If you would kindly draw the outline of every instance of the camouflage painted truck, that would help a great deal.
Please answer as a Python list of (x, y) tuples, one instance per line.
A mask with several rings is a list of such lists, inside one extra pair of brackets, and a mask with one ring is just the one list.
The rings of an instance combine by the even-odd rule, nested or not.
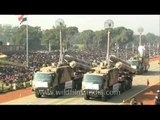
[(67, 60), (70, 58), (69, 62), (56, 67), (57, 66), (42, 67), (39, 71), (34, 74), (34, 76), (32, 88), (35, 92), (35, 95), (37, 98), (45, 96), (57, 97), (61, 95), (64, 95), (65, 90), (80, 90), (82, 85), (82, 82), (83, 74), (90, 70), (90, 66), (87, 65), (79, 60), (74, 59), (74, 61), (70, 61), (72, 57), (70, 56), (68, 56), (63, 58)]
[(112, 61), (111, 66), (107, 68), (107, 65), (94, 67), (92, 71), (85, 74), (84, 75), (82, 83), (82, 89), (84, 97), (85, 100), (89, 100), (92, 97), (99, 97), (103, 100), (101, 101), (105, 101), (110, 98), (111, 98), (111, 96), (122, 93), (123, 92), (132, 88), (132, 83), (133, 77), (135, 73), (135, 69), (131, 68), (126, 62), (120, 59), (113, 56), (111, 56), (110, 59)]
[(139, 54), (134, 56), (135, 57), (132, 57), (127, 61), (130, 65), (132, 68), (136, 69), (136, 74), (143, 74), (144, 72), (148, 72), (149, 66), (150, 68), (149, 61), (149, 56), (146, 52), (144, 46), (139, 46), (139, 49), (138, 47)]
[(149, 61), (149, 57), (147, 56), (139, 57), (141, 56), (136, 56), (132, 58), (127, 61), (131, 66), (132, 68), (136, 69), (136, 74), (143, 74), (144, 72), (148, 72), (149, 66), (150, 68)]

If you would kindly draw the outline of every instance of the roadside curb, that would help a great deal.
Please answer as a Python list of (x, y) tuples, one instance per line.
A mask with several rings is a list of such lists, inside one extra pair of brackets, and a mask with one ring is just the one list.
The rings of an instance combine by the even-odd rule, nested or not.
[[(144, 89), (133, 95), (127, 99), (122, 101), (119, 105), (129, 105), (128, 102), (134, 97), (145, 91), (155, 85), (159, 83), (160, 82), (156, 82), (156, 83), (152, 85), (147, 87)], [(149, 62), (154, 62), (159, 60), (159, 57), (154, 57), (156, 58), (151, 58)]]
[(137, 97), (136, 96), (150, 88), (159, 83), (160, 82), (158, 82), (154, 84), (150, 86), (149, 86), (144, 89), (133, 95), (127, 99), (122, 101), (119, 105), (130, 105), (128, 103), (133, 97)]

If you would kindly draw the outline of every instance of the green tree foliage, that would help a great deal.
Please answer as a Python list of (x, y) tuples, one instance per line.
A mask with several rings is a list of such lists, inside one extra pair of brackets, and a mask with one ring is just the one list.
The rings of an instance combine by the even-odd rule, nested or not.
[(157, 41), (159, 44), (160, 40), (160, 37), (157, 36), (151, 33), (149, 33), (145, 35), (145, 42), (149, 43), (153, 43), (157, 44)]
[(101, 30), (101, 34), (100, 32), (101, 38), (102, 38), (100, 42), (100, 46), (103, 48), (106, 48), (107, 44), (108, 37), (107, 36), (107, 30)]
[(26, 43), (26, 26), (24, 25), (22, 25), (13, 36), (12, 40), (13, 40), (14, 45), (25, 45)]
[(94, 46), (97, 47), (101, 47), (102, 46), (101, 42), (102, 44), (102, 32), (100, 31), (96, 31), (95, 33), (95, 37)]
[[(142, 35), (141, 38), (142, 45), (147, 44), (149, 43), (154, 44), (160, 43), (160, 37), (157, 36), (152, 33), (147, 33), (146, 35)], [(140, 35), (134, 35), (133, 38), (133, 42), (136, 46), (139, 45)]]
[(18, 27), (13, 27), (10, 25), (1, 25), (0, 23), (0, 41), (3, 42), (4, 45), (6, 45), (8, 41), (10, 44), (13, 44), (12, 37), (18, 29)]
[(64, 44), (67, 49), (70, 48), (74, 40), (76, 34), (77, 35), (79, 32), (77, 27), (69, 27), (67, 28), (66, 29), (66, 41), (65, 39)]
[(117, 43), (121, 46), (122, 46), (129, 42), (133, 41), (133, 31), (129, 29), (127, 29), (123, 27), (118, 27), (114, 29), (111, 31), (111, 45), (115, 45), (113, 44)]
[(42, 36), (42, 32), (40, 27), (33, 27), (29, 26), (29, 31), (28, 29), (29, 34), (28, 32), (29, 36), (29, 39), (28, 37), (29, 43), (29, 48), (32, 50), (38, 50), (40, 48)]
[[(63, 25), (59, 26), (54, 27), (56, 28), (52, 27), (55, 29), (56, 37), (57, 41), (58, 39), (58, 47), (60, 43), (60, 29), (61, 31), (61, 35), (62, 39), (61, 37), (62, 41), (62, 46), (65, 47), (66, 41), (66, 34), (67, 30), (66, 25)], [(58, 49), (60, 48), (59, 46)]]
[[(40, 27), (36, 27), (28, 26), (28, 42), (29, 50), (36, 50), (40, 48), (40, 46), (42, 35), (41, 29)], [(12, 38), (15, 45), (26, 45), (26, 26), (24, 25), (22, 25), (17, 31), (14, 35), (13, 38)]]
[(113, 46), (116, 44), (114, 43), (120, 44), (118, 45), (122, 46), (127, 43), (133, 41), (133, 31), (129, 29), (127, 29), (123, 27), (119, 27), (112, 29), (107, 29), (99, 31), (96, 31), (95, 34), (96, 41), (94, 41), (94, 44), (98, 44), (96, 45), (103, 48), (106, 48), (108, 39), (108, 30), (110, 31), (110, 45)]
[(95, 33), (91, 30), (84, 30), (82, 33), (81, 31), (80, 38), (81, 43), (85, 44), (84, 45), (85, 50), (87, 48), (91, 48), (93, 45), (94, 41), (93, 41), (95, 37)]
[[(84, 46), (80, 48), (82, 49), (93, 48), (99, 47), (97, 48), (106, 48), (107, 44), (107, 42), (108, 36), (107, 38), (108, 29), (104, 29), (99, 31), (85, 30), (81, 32), (79, 32), (78, 28), (74, 26), (66, 27), (66, 25), (62, 25), (61, 27), (59, 26), (54, 26), (50, 29), (43, 30), (42, 31), (40, 27), (35, 27), (29, 26), (28, 34), (29, 40), (29, 50), (39, 50), (43, 47), (40, 46), (44, 46), (45, 50), (48, 50), (49, 46), (49, 42), (53, 51), (59, 49), (60, 33), (60, 27), (61, 29), (63, 45), (64, 49), (68, 49), (77, 48), (73, 46), (77, 44), (80, 46)], [(13, 45), (26, 45), (26, 27), (27, 26), (23, 25), (19, 27), (13, 27), (10, 25), (1, 25), (0, 23), (0, 40), (4, 45), (8, 42)], [(118, 27), (110, 29), (110, 41), (111, 47), (117, 45), (121, 47), (121, 48), (125, 48), (125, 46), (127, 43), (129, 48), (133, 45), (131, 44), (138, 45), (139, 43), (139, 35), (133, 35), (133, 31), (124, 27)], [(160, 38), (152, 33), (148, 33), (147, 35), (142, 35), (142, 44), (147, 42), (154, 43), (154, 44), (158, 42), (159, 42)]]
[(51, 45), (51, 48), (55, 50), (55, 49), (59, 49), (59, 37), (55, 35), (59, 33), (58, 32), (54, 27), (52, 29), (48, 29), (43, 31), (42, 33), (42, 37), (41, 44), (42, 46), (43, 44), (48, 51), (49, 45), (49, 41)]

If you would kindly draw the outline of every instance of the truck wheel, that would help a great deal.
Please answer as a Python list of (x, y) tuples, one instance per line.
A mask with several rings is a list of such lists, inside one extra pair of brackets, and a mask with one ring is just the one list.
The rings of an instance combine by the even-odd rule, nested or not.
[(102, 99), (101, 97), (102, 101), (106, 101), (111, 98), (111, 95), (109, 94), (107, 94), (107, 92), (110, 93), (110, 90), (105, 90), (103, 94), (102, 95)]
[(55, 98), (57, 98), (58, 97), (57, 92), (57, 90), (54, 90), (53, 93), (52, 97)]
[(121, 83), (120, 93), (123, 93), (126, 89), (125, 83)]
[(58, 96), (57, 92), (55, 91), (54, 91), (52, 96), (53, 98), (57, 98)]
[(37, 98), (41, 98), (41, 96), (36, 90), (35, 95)]
[(129, 81), (129, 85), (128, 88), (131, 89), (132, 87), (132, 81)]
[(53, 96), (53, 98), (57, 98), (60, 94), (59, 87), (55, 87), (53, 90), (52, 98)]
[(83, 86), (79, 83), (78, 82), (75, 86), (75, 90), (81, 90), (81, 86)]
[(112, 97), (109, 95), (104, 95), (106, 96), (102, 96), (102, 101), (106, 101), (110, 99)]
[(140, 74), (142, 75), (144, 72), (143, 68), (142, 67)]
[(84, 97), (85, 100), (89, 100), (89, 95), (85, 94)]
[(127, 80), (125, 86), (126, 90), (127, 90), (131, 89), (132, 83), (132, 81), (131, 80)]
[(80, 79), (78, 79), (76, 85), (76, 90), (81, 90), (82, 82), (82, 80)]
[(106, 96), (102, 96), (102, 101), (107, 101), (107, 97)]

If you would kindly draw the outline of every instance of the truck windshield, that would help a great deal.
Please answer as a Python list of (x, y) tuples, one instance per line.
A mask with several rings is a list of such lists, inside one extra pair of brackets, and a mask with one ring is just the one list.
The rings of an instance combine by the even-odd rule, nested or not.
[(129, 64), (137, 66), (139, 65), (139, 62), (137, 61), (128, 61)]
[(52, 80), (53, 76), (53, 74), (49, 73), (35, 73), (34, 78), (35, 81), (40, 81), (47, 82)]
[(103, 84), (104, 80), (102, 76), (92, 75), (84, 75), (83, 80), (84, 82), (95, 83), (99, 84)]

